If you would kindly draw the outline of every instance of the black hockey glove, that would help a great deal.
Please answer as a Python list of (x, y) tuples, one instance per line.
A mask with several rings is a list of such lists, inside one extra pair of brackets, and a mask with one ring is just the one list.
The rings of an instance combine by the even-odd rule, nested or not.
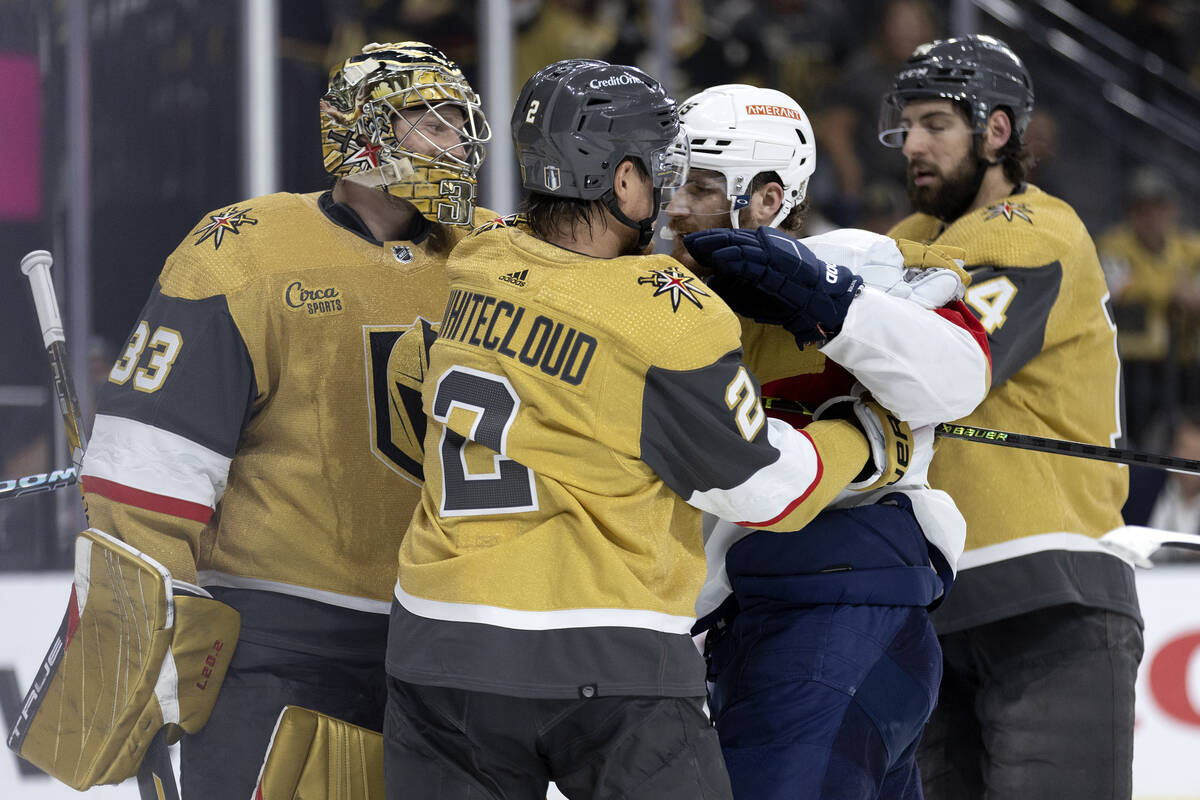
[(697, 262), (714, 273), (708, 283), (734, 311), (762, 323), (780, 325), (793, 334), (800, 345), (828, 340), (840, 331), (851, 302), (861, 289), (864, 280), (845, 267), (824, 262), (796, 239), (774, 228), (761, 227), (756, 230), (719, 228), (687, 234), (683, 238), (684, 245)]

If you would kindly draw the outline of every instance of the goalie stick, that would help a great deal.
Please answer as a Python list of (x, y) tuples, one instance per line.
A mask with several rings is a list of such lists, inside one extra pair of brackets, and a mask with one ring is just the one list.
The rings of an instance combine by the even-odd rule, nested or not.
[[(1200, 475), (1200, 460), (1196, 460), (1091, 444), (954, 423), (941, 423), (934, 427), (935, 436), (940, 437), (1106, 461), (1131, 465), (1146, 466), (1184, 474)], [(781, 398), (763, 397), (763, 404), (766, 409), (811, 415), (814, 411), (800, 402)]]
[[(82, 460), (87, 444), (80, 407), (68, 363), (64, 331), (56, 295), (50, 273), (53, 258), (50, 252), (36, 249), (23, 257), (20, 263), (21, 272), (28, 278), (53, 378), (54, 386), (74, 465), (70, 481), (62, 480), (51, 486), (49, 479), (65, 471), (60, 470), (48, 477), (45, 488), (52, 489), (73, 483), (82, 469)], [(137, 774), (139, 793), (143, 800), (179, 800), (179, 793), (168, 752), (164, 728), (153, 738)], [(78, 483), (81, 499), (83, 495), (82, 483)], [(13, 497), (23, 493), (15, 490)]]

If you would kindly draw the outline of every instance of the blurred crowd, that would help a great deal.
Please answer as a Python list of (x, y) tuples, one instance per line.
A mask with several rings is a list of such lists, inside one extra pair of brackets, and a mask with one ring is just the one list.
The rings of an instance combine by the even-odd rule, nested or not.
[[(880, 97), (915, 45), (949, 34), (952, 0), (672, 0), (665, 29), (646, 0), (515, 0), (514, 87), (545, 64), (567, 57), (592, 57), (651, 68), (658, 43), (669, 43), (671, 73), (659, 76), (679, 99), (713, 84), (741, 82), (776, 88), (796, 98), (812, 119), (821, 159), (810, 186), (809, 233), (845, 225), (883, 232), (909, 212), (903, 157), (876, 141)], [(98, 0), (88, 4), (91, 39), (93, 319), (101, 363), (109, 363), (182, 225), (202, 210), (241, 196), (237, 147), (240, 2), (184, 0), (166, 4)], [(1042, 44), (980, 12), (980, 31), (1004, 37), (1031, 66), (1039, 105), (1025, 136), (1038, 161), (1031, 180), (1074, 205), (1096, 239), (1108, 279), (1126, 373), (1127, 447), (1160, 451), (1182, 446), (1181, 424), (1200, 403), (1200, 223), (1188, 197), (1200, 190), (1200, 156), (1098, 99), (1102, 86)], [(444, 49), (480, 87), (479, 4), (476, 0), (293, 0), (281, 5), (282, 190), (304, 192), (325, 187), (314, 99), (324, 90), (330, 68), (370, 41), (426, 40)], [(1148, 98), (1161, 91), (1159, 76), (1183, 76), (1170, 101), (1191, 103), (1187, 111), (1200, 120), (1200, 4), (1183, 0), (1075, 0), (1072, 5), (1149, 55), (1130, 88)], [(68, 43), (60, 11), (26, 0), (0, 0), (6, 22), (0, 50), (62, 54)], [(6, 414), (0, 478), (60, 466), (48, 454), (41, 421), (53, 415), (38, 409)], [(60, 161), (43, 159), (48, 198), (42, 221), (22, 227), (0, 220), (0, 239), (7, 256), (51, 243), (67, 191)], [(45, 153), (63, 152), (62, 99), (66, 96), (63, 60), (45, 61), (43, 131)], [(40, 354), (32, 347), (0, 383), (37, 384), (47, 377)], [(31, 324), (22, 308), (1, 332), (16, 337)], [(507, 123), (507, 109), (487, 109), (494, 125)], [(1032, 19), (1041, 0), (1018, 0)], [(0, 560), (11, 544), (0, 529)], [(19, 291), (0, 279), (0, 291)]]

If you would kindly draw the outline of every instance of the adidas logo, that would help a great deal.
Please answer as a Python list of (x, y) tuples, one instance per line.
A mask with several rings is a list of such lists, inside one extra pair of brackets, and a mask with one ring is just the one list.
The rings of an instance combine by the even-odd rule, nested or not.
[(526, 284), (526, 278), (528, 277), (529, 269), (519, 271), (499, 276), (499, 280), (511, 283), (519, 287), (524, 287)]

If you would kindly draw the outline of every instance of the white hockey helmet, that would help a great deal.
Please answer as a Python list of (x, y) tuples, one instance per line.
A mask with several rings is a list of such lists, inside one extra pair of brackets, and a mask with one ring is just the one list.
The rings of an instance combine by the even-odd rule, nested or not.
[(797, 102), (783, 92), (741, 84), (727, 84), (712, 87), (690, 97), (680, 106), (680, 120), (690, 145), (689, 167), (714, 171), (724, 175), (731, 204), (730, 213), (733, 228), (738, 228), (738, 211), (750, 202), (749, 186), (759, 173), (774, 171), (780, 176), (784, 191), (781, 209), (769, 225), (777, 225), (806, 195), (808, 180), (815, 170), (816, 154), (815, 139), (809, 119)]

